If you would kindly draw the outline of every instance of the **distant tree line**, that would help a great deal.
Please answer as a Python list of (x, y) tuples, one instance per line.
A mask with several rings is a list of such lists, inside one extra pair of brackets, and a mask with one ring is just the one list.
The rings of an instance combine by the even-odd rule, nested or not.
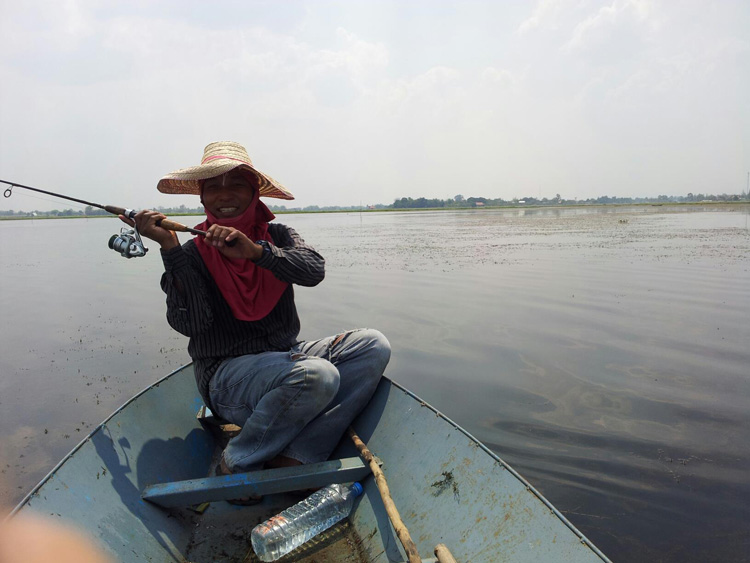
[[(546, 206), (569, 205), (664, 203), (734, 202), (739, 201), (750, 201), (750, 194), (722, 194), (718, 195), (698, 193), (689, 193), (684, 196), (674, 196), (660, 195), (654, 198), (634, 197), (611, 197), (606, 195), (595, 198), (583, 199), (565, 199), (559, 194), (552, 198), (540, 198), (528, 197), (505, 200), (501, 198), (470, 197), (466, 198), (460, 194), (445, 200), (435, 198), (431, 199), (421, 197), (416, 199), (404, 197), (397, 199), (390, 205), (380, 204), (361, 206), (324, 206), (288, 207), (284, 205), (269, 205), (270, 210), (277, 213), (294, 212), (358, 211), (363, 210), (447, 208), (468, 208), (502, 206)], [(28, 211), (0, 210), (0, 218), (57, 217), (82, 217), (109, 216), (109, 212), (87, 205), (84, 209), (67, 209), (47, 211)], [(166, 215), (204, 215), (203, 207), (188, 208), (184, 204), (177, 207), (158, 207), (154, 209)]]
[(76, 217), (80, 216), (82, 217), (86, 215), (83, 210), (65, 209), (61, 210), (55, 209), (50, 211), (42, 211), (38, 210), (28, 211), (0, 210), (0, 217)]
[(394, 209), (441, 208), (462, 208), (523, 205), (529, 206), (601, 204), (672, 203), (715, 202), (750, 201), (750, 196), (733, 194), (724, 194), (718, 195), (698, 193), (698, 194), (689, 193), (685, 196), (674, 196), (660, 195), (652, 198), (642, 197), (611, 197), (606, 195), (595, 198), (583, 199), (565, 199), (559, 193), (553, 198), (543, 198), (539, 199), (532, 196), (507, 200), (499, 198), (470, 197), (466, 198), (460, 194), (450, 199), (429, 199), (422, 197), (415, 199), (404, 197), (395, 200), (393, 204), (387, 207)]
[[(27, 218), (34, 217), (83, 217), (112, 216), (107, 211), (89, 206), (84, 209), (69, 209), (45, 211), (34, 210), (28, 211), (0, 210), (0, 218), (7, 217)], [(314, 212), (337, 211), (359, 211), (365, 209), (389, 209), (389, 205), (378, 204), (363, 206), (320, 206), (314, 205), (303, 207), (288, 207), (284, 205), (268, 205), (270, 210), (277, 213), (292, 212)], [(203, 215), (205, 212), (203, 206), (192, 208), (181, 205), (177, 207), (166, 207), (160, 206), (153, 209), (167, 215)]]

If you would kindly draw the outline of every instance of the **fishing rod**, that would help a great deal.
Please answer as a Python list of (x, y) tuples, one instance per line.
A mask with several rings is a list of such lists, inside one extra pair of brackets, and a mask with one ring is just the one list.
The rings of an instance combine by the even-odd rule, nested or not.
[[(144, 256), (148, 250), (143, 243), (136, 227), (130, 229), (123, 227), (119, 235), (114, 235), (110, 238), (108, 246), (127, 258)], [(0, 182), (9, 186), (4, 192), (5, 199), (11, 197), (13, 188), (17, 187), (76, 202), (104, 210), (115, 215), (122, 215), (133, 220), (137, 211), (109, 205), (104, 205), (33, 187), (0, 179)], [(168, 219), (157, 220), (156, 225), (171, 231), (185, 232), (206, 237), (207, 232), (189, 227)], [(227, 246), (232, 246), (236, 244), (236, 240), (226, 242)]]

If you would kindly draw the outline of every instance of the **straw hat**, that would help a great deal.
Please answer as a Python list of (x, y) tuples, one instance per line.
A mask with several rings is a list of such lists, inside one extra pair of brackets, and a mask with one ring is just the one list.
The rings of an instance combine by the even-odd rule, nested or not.
[(205, 147), (203, 157), (200, 165), (178, 170), (167, 175), (158, 181), (157, 189), (162, 193), (179, 194), (191, 194), (200, 195), (200, 181), (222, 175), (236, 168), (240, 167), (250, 170), (259, 180), (259, 195), (263, 196), (289, 200), (295, 199), (293, 195), (281, 184), (269, 176), (256, 169), (243, 146), (234, 142), (222, 141), (211, 143)]

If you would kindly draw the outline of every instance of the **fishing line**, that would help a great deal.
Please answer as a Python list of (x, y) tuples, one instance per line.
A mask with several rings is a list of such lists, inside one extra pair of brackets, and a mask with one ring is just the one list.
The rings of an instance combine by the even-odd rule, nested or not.
[(0, 183), (4, 183), (10, 186), (4, 191), (4, 197), (10, 198), (13, 192), (13, 188), (17, 187), (41, 193), (55, 197), (72, 201), (82, 204), (100, 208), (106, 210), (105, 206), (57, 193), (44, 190), (37, 188), (3, 180), (0, 179)]
[[(35, 199), (39, 201), (43, 201), (51, 203), (55, 203), (55, 200), (49, 198), (37, 196), (32, 194), (27, 194), (23, 197), (30, 199)], [(84, 205), (75, 203), (71, 203), (71, 208), (75, 208), (83, 210), (85, 207)], [(5, 195), (6, 199), (10, 197), (10, 195)], [(11, 188), (5, 190), (6, 192)], [(38, 211), (37, 209), (33, 211)]]

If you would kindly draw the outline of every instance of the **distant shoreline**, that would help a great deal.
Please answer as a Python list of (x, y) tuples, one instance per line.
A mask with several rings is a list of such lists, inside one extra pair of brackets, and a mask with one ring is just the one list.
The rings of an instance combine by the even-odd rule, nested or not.
[[(640, 207), (694, 207), (703, 206), (720, 207), (750, 205), (750, 199), (740, 201), (712, 201), (690, 202), (662, 202), (618, 203), (605, 203), (555, 204), (540, 205), (536, 204), (513, 204), (497, 206), (445, 207), (362, 209), (330, 210), (284, 210), (272, 211), (276, 215), (309, 214), (375, 213), (402, 212), (424, 212), (469, 211), (480, 211), (494, 209), (560, 209), (583, 208), (617, 208)], [(36, 220), (53, 219), (89, 219), (114, 218), (114, 215), (39, 215), (35, 216), (0, 216), (0, 221)], [(169, 213), (169, 217), (190, 216), (201, 216), (201, 214), (191, 213)]]

